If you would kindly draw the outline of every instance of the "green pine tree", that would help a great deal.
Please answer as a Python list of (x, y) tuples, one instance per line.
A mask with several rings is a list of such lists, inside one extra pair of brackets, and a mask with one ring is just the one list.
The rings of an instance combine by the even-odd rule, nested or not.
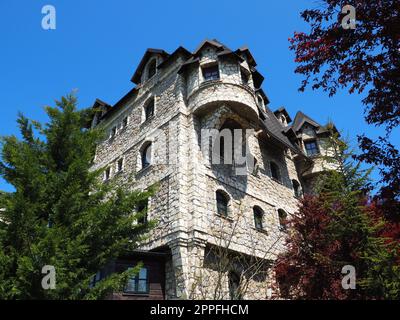
[(369, 175), (371, 170), (362, 170), (359, 163), (355, 163), (353, 159), (354, 152), (349, 149), (348, 143), (342, 140), (332, 125), (328, 125), (329, 135), (325, 140), (326, 154), (323, 158), (329, 165), (334, 166), (335, 170), (326, 170), (325, 174), (321, 176), (316, 188), (320, 198), (324, 200), (324, 205), (332, 220), (328, 229), (331, 240), (340, 243), (340, 249), (335, 262), (338, 266), (349, 264), (354, 266), (356, 271), (358, 289), (353, 297), (395, 299), (400, 299), (400, 274), (398, 250), (395, 243), (378, 235), (385, 222), (375, 206), (369, 201), (368, 194), (371, 188)]
[[(93, 287), (89, 285), (95, 273), (119, 256), (132, 250), (145, 238), (147, 233), (154, 225), (153, 220), (146, 224), (137, 224), (137, 220), (147, 213), (135, 211), (138, 204), (153, 194), (154, 188), (144, 191), (131, 191), (111, 183), (103, 183), (101, 177), (104, 170), (91, 170), (96, 145), (104, 135), (100, 129), (86, 129), (93, 109), (77, 110), (76, 99), (73, 95), (69, 95), (56, 102), (56, 107), (46, 107), (46, 112), (50, 120), (43, 125), (20, 115), (18, 121), (21, 137), (9, 136), (2, 138), (2, 161), (0, 165), (0, 172), (3, 178), (15, 188), (14, 192), (0, 194), (0, 264), (0, 299), (95, 299), (104, 298), (111, 292), (122, 288), (130, 276), (137, 272), (139, 266), (130, 271), (111, 275)], [(56, 288), (52, 290), (44, 290), (41, 283), (44, 276), (41, 269), (46, 265), (54, 266), (56, 273)]]

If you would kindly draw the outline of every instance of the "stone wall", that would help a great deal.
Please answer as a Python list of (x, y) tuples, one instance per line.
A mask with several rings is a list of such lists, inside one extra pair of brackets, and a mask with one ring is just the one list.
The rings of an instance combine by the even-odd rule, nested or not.
[[(240, 67), (249, 70), (247, 62), (239, 62), (227, 56), (218, 56), (215, 48), (206, 46), (200, 54), (200, 62), (189, 67), (184, 75), (177, 72), (184, 61), (180, 56), (166, 67), (159, 69), (156, 75), (138, 86), (138, 91), (119, 111), (101, 123), (109, 133), (115, 125), (119, 129), (113, 138), (108, 137), (98, 146), (94, 168), (112, 167), (111, 179), (128, 188), (143, 189), (159, 181), (159, 189), (150, 202), (148, 218), (158, 220), (158, 226), (151, 232), (148, 241), (142, 244), (141, 249), (148, 250), (169, 247), (172, 258), (166, 264), (166, 290), (168, 299), (185, 298), (212, 298), (213, 286), (217, 277), (222, 278), (221, 299), (229, 298), (228, 272), (218, 272), (207, 259), (207, 249), (211, 246), (223, 248), (240, 256), (253, 257), (270, 262), (284, 249), (283, 239), (286, 235), (280, 228), (278, 209), (283, 209), (289, 214), (295, 213), (298, 203), (292, 187), (292, 179), (300, 181), (292, 156), (285, 148), (257, 135), (259, 128), (257, 102), (251, 77), (247, 85), (241, 84)], [(226, 119), (233, 119), (245, 129), (255, 130), (249, 138), (249, 150), (257, 161), (257, 168), (248, 170), (245, 175), (235, 175), (232, 171), (232, 166), (211, 164), (208, 156), (203, 155), (201, 129), (219, 129)], [(268, 267), (262, 276), (250, 277), (248, 272), (242, 274), (249, 279), (245, 298), (264, 299), (270, 297), (273, 277)], [(201, 66), (219, 61), (221, 79), (217, 83), (203, 84)], [(216, 190), (223, 190), (230, 197), (228, 217), (217, 216), (216, 199)], [(145, 143), (151, 143), (153, 163), (145, 169), (141, 168), (141, 151)], [(155, 116), (144, 122), (143, 108), (151, 98), (155, 98)], [(254, 225), (253, 206), (259, 206), (263, 211), (263, 230), (257, 230)], [(271, 160), (279, 166), (281, 180), (277, 181), (271, 177), (270, 164)], [(116, 174), (117, 162), (123, 158), (123, 171)], [(203, 105), (213, 104), (213, 108), (204, 108), (201, 112), (197, 112)], [(128, 126), (121, 128), (124, 117), (128, 117)]]

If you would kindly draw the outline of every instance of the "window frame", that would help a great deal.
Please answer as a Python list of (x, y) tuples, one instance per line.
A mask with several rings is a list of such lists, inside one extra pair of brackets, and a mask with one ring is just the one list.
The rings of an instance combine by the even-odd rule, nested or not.
[(144, 215), (138, 219), (137, 220), (138, 225), (146, 225), (148, 222), (148, 217), (149, 203), (149, 199), (146, 199), (141, 201), (137, 204), (136, 211), (138, 213), (142, 211), (145, 211)]
[[(264, 230), (263, 219), (264, 215), (264, 211), (259, 207), (258, 206), (254, 206), (253, 209), (253, 213), (254, 223), (255, 229), (260, 230)], [(259, 225), (257, 222), (258, 218), (259, 220)]]
[[(320, 154), (320, 152), (317, 140), (315, 139), (304, 140), (304, 148), (307, 156), (312, 157)], [(307, 148), (308, 144), (309, 146), (310, 144), (314, 144), (316, 148)], [(313, 150), (315, 149), (316, 152), (311, 154), (310, 155), (309, 150)]]
[(116, 167), (116, 172), (119, 173), (123, 171), (124, 167), (124, 158), (121, 158), (117, 160)]
[[(141, 149), (140, 156), (141, 170), (143, 170), (151, 166), (152, 164), (153, 157), (152, 152), (152, 142), (148, 142), (144, 144), (144, 145)], [(150, 147), (150, 159), (147, 159), (147, 151)]]
[[(144, 121), (142, 122), (146, 122), (153, 118), (155, 114), (155, 98), (153, 97), (149, 99), (148, 99), (145, 104), (144, 107)], [(149, 110), (151, 110), (151, 113), (149, 113)]]
[[(216, 81), (220, 80), (221, 76), (220, 75), (219, 64), (217, 63), (215, 64), (209, 65), (201, 67), (203, 79), (205, 81), (203, 82)], [(216, 69), (212, 72), (210, 72), (211, 69)]]
[[(270, 165), (271, 177), (272, 179), (278, 182), (281, 182), (281, 174), (279, 165), (275, 162), (274, 161), (270, 161)], [(275, 171), (276, 175), (275, 177), (274, 173)]]
[[(215, 193), (216, 199), (216, 203), (217, 215), (222, 217), (227, 218), (229, 217), (229, 208), (230, 198), (226, 192), (221, 190), (217, 190)], [(221, 208), (223, 205), (225, 209), (221, 213)], [(221, 202), (223, 201), (224, 203)]]
[[(135, 295), (149, 295), (150, 291), (149, 271), (149, 267), (144, 266), (139, 270), (138, 274), (128, 280), (127, 283), (124, 288), (123, 292), (124, 294)], [(145, 281), (146, 287), (146, 291), (139, 291), (139, 285), (140, 281)], [(146, 270), (146, 278), (140, 278), (140, 274), (142, 270)], [(134, 290), (128, 290), (127, 288), (129, 284), (129, 283), (133, 282), (133, 286)], [(134, 269), (133, 268), (133, 267), (129, 267), (128, 270)]]
[(279, 222), (279, 229), (282, 231), (287, 231), (287, 225), (286, 227), (287, 218), (288, 214), (287, 213), (284, 209), (279, 208), (277, 211), (278, 212)]

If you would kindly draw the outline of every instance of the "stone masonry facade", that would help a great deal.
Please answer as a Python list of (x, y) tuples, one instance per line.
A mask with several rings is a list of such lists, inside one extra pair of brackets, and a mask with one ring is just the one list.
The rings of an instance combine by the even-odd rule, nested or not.
[[(105, 168), (105, 180), (111, 179), (129, 189), (144, 189), (158, 183), (156, 194), (148, 202), (148, 219), (157, 220), (157, 226), (151, 231), (148, 239), (139, 249), (145, 251), (166, 253), (165, 270), (165, 299), (260, 299), (268, 299), (279, 296), (271, 266), (278, 253), (284, 250), (284, 239), (287, 234), (283, 220), (296, 212), (299, 199), (306, 192), (311, 192), (315, 176), (323, 170), (320, 156), (324, 150), (322, 139), (327, 134), (325, 128), (301, 112), (292, 120), (284, 107), (273, 112), (268, 108), (269, 100), (261, 88), (263, 78), (256, 68), (256, 63), (248, 48), (243, 48), (233, 51), (216, 40), (204, 40), (193, 53), (181, 47), (171, 54), (159, 49), (147, 49), (132, 79), (135, 87), (113, 106), (97, 99), (94, 106), (98, 111), (91, 126), (103, 126), (109, 134), (97, 147), (94, 168)], [(237, 174), (238, 163), (214, 163), (203, 147), (210, 144), (209, 152), (221, 151), (221, 136), (217, 143), (202, 133), (215, 129), (220, 131), (224, 128), (246, 129), (250, 132), (242, 142), (254, 165), (242, 165), (245, 174)], [(225, 148), (230, 140), (223, 138)]]

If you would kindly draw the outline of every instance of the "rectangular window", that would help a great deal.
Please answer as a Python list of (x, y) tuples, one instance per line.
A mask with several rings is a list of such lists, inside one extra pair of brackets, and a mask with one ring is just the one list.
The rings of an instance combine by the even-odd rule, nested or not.
[(310, 140), (312, 141), (308, 141), (304, 142), (305, 147), (306, 151), (306, 154), (309, 156), (311, 156), (319, 154), (319, 151), (317, 143), (315, 140)]
[(148, 120), (154, 116), (154, 99), (152, 99), (145, 107), (145, 120)]
[(123, 158), (122, 158), (118, 160), (117, 165), (117, 172), (121, 172), (123, 169)]
[(107, 168), (105, 171), (104, 176), (104, 180), (106, 181), (110, 179), (111, 175), (111, 168)]
[(205, 81), (219, 80), (220, 78), (218, 65), (214, 65), (209, 67), (204, 67), (202, 70), (203, 76)]
[[(146, 294), (150, 291), (149, 290), (148, 271), (147, 268), (141, 268), (139, 272), (136, 276), (129, 279), (124, 291), (125, 293), (138, 294)], [(133, 268), (129, 268), (130, 271)]]

